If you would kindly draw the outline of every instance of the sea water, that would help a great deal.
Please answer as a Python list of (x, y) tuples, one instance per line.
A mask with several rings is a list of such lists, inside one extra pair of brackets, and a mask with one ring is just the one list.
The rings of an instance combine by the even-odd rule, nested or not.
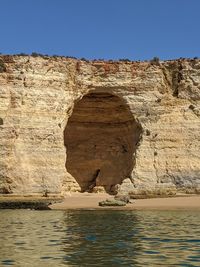
[(71, 266), (178, 266), (200, 266), (200, 211), (122, 211), (118, 210), (58, 211), (9, 210), (0, 210), (0, 266), (38, 267)]

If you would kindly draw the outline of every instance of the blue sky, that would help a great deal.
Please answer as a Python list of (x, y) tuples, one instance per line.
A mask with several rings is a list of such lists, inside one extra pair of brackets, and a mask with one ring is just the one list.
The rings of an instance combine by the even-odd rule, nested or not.
[(156, 56), (162, 59), (170, 59), (182, 57), (200, 57), (200, 0), (0, 0), (0, 52), (5, 54), (26, 53), (38, 52), (39, 53), (53, 55), (53, 54), (69, 56), (82, 57), (90, 59), (111, 59), (128, 58), (132, 60), (141, 60), (150, 59)]

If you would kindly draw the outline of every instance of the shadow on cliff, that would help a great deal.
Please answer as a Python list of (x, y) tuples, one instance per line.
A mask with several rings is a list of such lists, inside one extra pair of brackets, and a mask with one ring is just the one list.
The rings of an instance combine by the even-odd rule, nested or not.
[(116, 184), (121, 184), (124, 178), (130, 177), (135, 164), (135, 158), (136, 150), (140, 140), (142, 132), (142, 127), (134, 118), (127, 104), (122, 99), (115, 95), (101, 92), (102, 93), (91, 93), (83, 97), (80, 101), (75, 104), (73, 112), (69, 119), (64, 131), (64, 143), (67, 155), (66, 160), (66, 169), (76, 180), (82, 191), (94, 192), (99, 190), (103, 187), (107, 193), (114, 193)]

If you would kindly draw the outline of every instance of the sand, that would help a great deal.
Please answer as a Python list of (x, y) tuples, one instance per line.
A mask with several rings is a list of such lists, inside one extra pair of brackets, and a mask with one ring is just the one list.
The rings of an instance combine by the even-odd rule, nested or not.
[(155, 209), (163, 210), (182, 209), (200, 209), (200, 195), (188, 196), (183, 196), (167, 198), (163, 198), (141, 199), (131, 200), (132, 203), (127, 205), (126, 207), (99, 207), (98, 202), (107, 199), (111, 199), (114, 197), (107, 194), (101, 193), (97, 194), (83, 193), (74, 193), (65, 197), (65, 199), (60, 203), (55, 203), (50, 206), (51, 209), (61, 210), (78, 209), (104, 209), (137, 210), (142, 210), (146, 209), (150, 210)]

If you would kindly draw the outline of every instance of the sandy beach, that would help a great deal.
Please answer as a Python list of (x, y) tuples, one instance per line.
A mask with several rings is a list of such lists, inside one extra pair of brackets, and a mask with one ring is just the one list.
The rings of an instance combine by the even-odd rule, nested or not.
[(79, 193), (73, 193), (73, 194), (66, 196), (63, 202), (50, 205), (51, 209), (61, 210), (78, 209), (113, 209), (132, 210), (139, 209), (143, 210), (146, 209), (150, 210), (155, 209), (163, 210), (184, 209), (200, 209), (200, 195), (190, 196), (182, 196), (167, 198), (163, 198), (141, 199), (135, 199), (130, 201), (133, 202), (129, 204), (125, 207), (99, 207), (98, 202), (107, 199), (113, 199), (113, 197), (107, 194), (103, 194)]

